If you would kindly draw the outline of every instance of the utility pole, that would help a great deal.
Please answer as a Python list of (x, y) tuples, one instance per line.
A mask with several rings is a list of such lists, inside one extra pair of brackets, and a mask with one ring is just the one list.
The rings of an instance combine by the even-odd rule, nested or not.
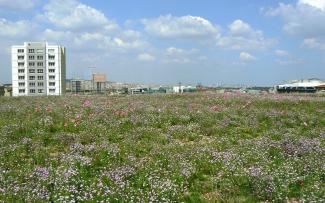
[(91, 87), (91, 93), (95, 92), (94, 91), (94, 77), (93, 73), (94, 75), (93, 70), (97, 67), (91, 66), (93, 67), (87, 67), (90, 69), (91, 75), (91, 84), (92, 82)]

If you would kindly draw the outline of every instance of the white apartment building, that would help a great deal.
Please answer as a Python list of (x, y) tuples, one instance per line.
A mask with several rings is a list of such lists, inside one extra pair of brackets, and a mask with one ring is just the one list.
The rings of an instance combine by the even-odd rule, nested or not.
[(66, 84), (65, 86), (66, 74), (66, 54), (65, 47), (56, 45), (50, 45), (46, 42), (26, 42), (21, 46), (12, 46), (12, 89), (12, 96), (22, 96), (61, 95), (65, 92)]

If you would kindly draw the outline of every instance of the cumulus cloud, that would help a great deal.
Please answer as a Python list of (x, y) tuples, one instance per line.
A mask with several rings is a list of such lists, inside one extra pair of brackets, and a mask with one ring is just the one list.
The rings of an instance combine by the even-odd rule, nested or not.
[(262, 31), (253, 29), (249, 24), (241, 20), (236, 20), (228, 26), (229, 31), (227, 35), (220, 37), (217, 41), (217, 46), (228, 49), (239, 50), (244, 50), (242, 49), (248, 50), (265, 49), (272, 46), (277, 43), (277, 41), (273, 39), (269, 39), (264, 37)]
[(266, 10), (265, 14), (271, 16), (278, 16), (282, 18), (284, 22), (283, 30), (288, 34), (293, 35), (300, 36), (305, 38), (316, 37), (320, 37), (325, 35), (325, 24), (322, 22), (325, 22), (325, 8), (324, 10), (325, 0), (301, 0), (294, 4), (286, 4), (280, 3), (277, 8), (273, 8)]
[(69, 31), (59, 31), (50, 29), (46, 29), (41, 35), (40, 38), (43, 40), (48, 41), (46, 40), (53, 41), (65, 41), (73, 39), (73, 33)]
[(130, 40), (124, 39), (120, 36), (109, 36), (102, 33), (83, 33), (75, 36), (74, 43), (77, 47), (82, 48), (108, 52), (117, 52), (124, 53), (131, 50), (142, 50), (149, 46), (147, 42), (141, 39), (136, 39)]
[(125, 53), (132, 50), (141, 50), (148, 46), (148, 44), (143, 38), (140, 32), (131, 29), (127, 30), (120, 29), (118, 24), (109, 20), (102, 12), (85, 4), (81, 3), (77, 0), (50, 0), (43, 8), (44, 13), (38, 16), (39, 23), (44, 23), (44, 21), (51, 24), (51, 27), (44, 30), (39, 37), (41, 39), (55, 42), (66, 45), (75, 51), (81, 52), (82, 49), (85, 52), (95, 52), (98, 54), (102, 53), (106, 54), (108, 53), (113, 54), (114, 52), (119, 53)]
[(241, 61), (248, 62), (254, 61), (258, 59), (257, 58), (249, 53), (247, 52), (241, 52), (239, 57)]
[(146, 53), (141, 53), (143, 54), (139, 54), (137, 58), (138, 58), (139, 61), (150, 62), (151, 61), (155, 61), (156, 59), (153, 55)]
[(309, 48), (314, 49), (325, 50), (325, 42), (318, 39), (312, 38), (306, 38), (308, 39), (304, 39), (303, 44), (305, 46)]
[(274, 52), (276, 56), (281, 57), (286, 57), (290, 56), (289, 52), (284, 50), (275, 50)]
[(284, 50), (275, 50), (274, 53), (277, 58), (275, 60), (276, 63), (282, 66), (297, 64), (301, 64), (303, 62), (302, 59), (296, 57), (291, 55), (288, 51)]
[(284, 32), (290, 35), (296, 36), (302, 38), (302, 44), (308, 48), (321, 50), (325, 50), (325, 13), (325, 0), (300, 0), (295, 4), (286, 4), (280, 3), (278, 7), (266, 10), (265, 14), (271, 16), (277, 16), (282, 18), (284, 23), (283, 28)]
[(34, 8), (37, 4), (38, 4), (39, 0), (6, 0), (0, 0), (0, 9), (4, 9), (4, 8), (8, 9), (17, 10), (26, 10)]
[(113, 30), (117, 28), (117, 24), (108, 20), (106, 16), (102, 12), (91, 7), (87, 5), (81, 3), (76, 0), (50, 0), (50, 2), (44, 6), (45, 15), (41, 16), (51, 23), (60, 28), (68, 29), (72, 30), (93, 29), (105, 29), (108, 31)]
[(323, 10), (325, 10), (325, 1), (323, 0), (299, 0), (298, 4), (303, 5), (308, 5), (315, 8)]
[(145, 27), (145, 29), (149, 34), (163, 38), (175, 38), (188, 39), (197, 38), (204, 39), (208, 37), (215, 37), (219, 32), (219, 28), (211, 23), (211, 22), (201, 17), (195, 16), (185, 16), (177, 17), (170, 15), (162, 16), (154, 19), (146, 19), (142, 21)]
[(1, 19), (0, 17), (0, 36), (2, 37), (13, 38), (17, 38), (26, 36), (31, 33), (31, 32), (35, 26), (34, 24), (29, 21), (24, 20), (15, 22), (6, 20), (7, 19)]
[(163, 62), (168, 63), (177, 63), (182, 64), (191, 63), (195, 61), (196, 60), (195, 57), (196, 57), (199, 50), (195, 49), (183, 49), (174, 47), (170, 47), (166, 49), (165, 50), (162, 57), (163, 58)]

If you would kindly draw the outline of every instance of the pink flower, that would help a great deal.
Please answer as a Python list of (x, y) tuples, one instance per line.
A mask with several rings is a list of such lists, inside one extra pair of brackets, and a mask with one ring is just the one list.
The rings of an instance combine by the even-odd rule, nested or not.
[(76, 117), (76, 119), (80, 119), (81, 118), (81, 114), (77, 114)]
[(83, 107), (90, 107), (92, 103), (91, 102), (90, 100), (85, 100), (83, 103)]
[(46, 106), (46, 111), (48, 112), (52, 112), (52, 108), (48, 106), (47, 108)]
[(68, 125), (68, 123), (66, 121), (64, 124), (64, 127), (67, 127)]

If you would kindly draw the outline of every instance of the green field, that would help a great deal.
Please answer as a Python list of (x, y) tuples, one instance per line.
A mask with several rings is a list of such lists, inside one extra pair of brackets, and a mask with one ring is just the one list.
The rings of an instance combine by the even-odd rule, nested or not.
[(15, 98), (0, 98), (0, 202), (175, 202), (261, 202), (265, 201), (286, 202), (325, 202), (325, 97), (308, 95), (261, 95), (255, 96), (235, 94), (196, 93), (179, 95), (102, 96), (27, 97)]

